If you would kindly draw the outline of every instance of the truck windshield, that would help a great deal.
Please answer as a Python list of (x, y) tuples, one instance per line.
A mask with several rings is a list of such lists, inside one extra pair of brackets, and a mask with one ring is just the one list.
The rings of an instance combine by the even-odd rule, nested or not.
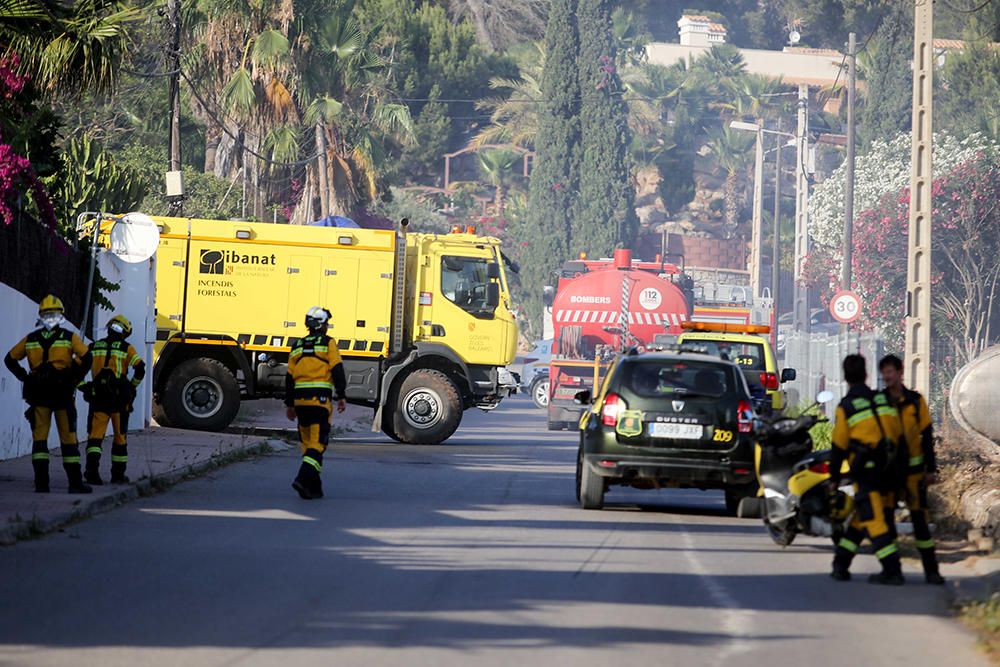
[(478, 315), (491, 311), (486, 305), (486, 287), (489, 282), (487, 267), (489, 261), (485, 258), (446, 256), (442, 258), (441, 279), (441, 293), (449, 300), (467, 312)]

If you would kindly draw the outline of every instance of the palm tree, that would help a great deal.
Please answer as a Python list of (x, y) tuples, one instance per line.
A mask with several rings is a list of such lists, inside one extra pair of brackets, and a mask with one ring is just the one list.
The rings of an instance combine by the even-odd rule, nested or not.
[(727, 235), (732, 235), (738, 224), (738, 184), (739, 176), (746, 168), (750, 161), (754, 139), (752, 134), (732, 129), (727, 125), (723, 125), (722, 129), (711, 131), (706, 145), (710, 153), (715, 157), (717, 166), (726, 174), (724, 190), (725, 204), (725, 220)]
[(535, 42), (519, 60), (520, 74), (518, 78), (492, 78), (489, 82), (491, 90), (510, 91), (506, 97), (492, 97), (476, 102), (476, 109), (490, 112), (490, 123), (478, 132), (469, 143), (473, 146), (502, 143), (511, 143), (518, 146), (533, 147), (538, 125), (538, 111), (542, 99), (541, 78), (545, 63), (545, 52), (543, 44)]
[(123, 64), (127, 62), (131, 47), (131, 30), (141, 18), (140, 12), (123, 2), (103, 0), (82, 0), (78, 2), (44, 2), (40, 0), (0, 0), (0, 54), (11, 52), (19, 54), (22, 68), (31, 74), (37, 86), (48, 93), (76, 98), (87, 92), (107, 94), (113, 91)]
[(482, 150), (477, 153), (479, 168), (488, 181), (495, 189), (495, 214), (497, 218), (503, 218), (505, 193), (511, 182), (512, 169), (522, 160), (522, 155), (513, 150), (500, 148)]

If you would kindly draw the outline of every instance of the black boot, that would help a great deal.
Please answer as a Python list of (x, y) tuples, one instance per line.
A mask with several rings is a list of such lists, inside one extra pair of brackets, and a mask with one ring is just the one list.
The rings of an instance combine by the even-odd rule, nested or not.
[(124, 484), (129, 483), (129, 479), (125, 474), (128, 459), (127, 452), (127, 447), (124, 445), (112, 445), (112, 452), (111, 475), (111, 484)]
[(921, 556), (926, 583), (933, 585), (942, 585), (946, 582), (940, 574), (936, 557), (935, 549), (932, 545), (930, 548), (919, 548)]
[(91, 486), (83, 482), (79, 451), (78, 445), (62, 445), (63, 463), (68, 481), (68, 493), (73, 494), (90, 494), (93, 490)]
[(899, 586), (905, 584), (905, 579), (902, 573), (900, 556), (897, 552), (893, 552), (879, 559), (883, 570), (879, 573), (870, 575), (868, 581), (873, 584)]
[(840, 540), (835, 550), (835, 554), (832, 566), (831, 578), (837, 581), (851, 581), (851, 575), (849, 569), (854, 557), (857, 547), (856, 543), (845, 537)]
[(324, 497), (320, 477), (320, 472), (322, 465), (322, 453), (314, 449), (310, 449), (305, 452), (298, 474), (292, 484), (293, 487), (303, 499), (316, 499)]
[(50, 493), (49, 476), (49, 456), (47, 442), (43, 441), (34, 441), (32, 449), (32, 463), (34, 474), (34, 484), (36, 493)]
[(101, 444), (101, 440), (89, 440), (86, 455), (86, 467), (84, 473), (84, 479), (88, 484), (100, 486), (104, 483), (100, 476), (99, 469), (102, 452)]

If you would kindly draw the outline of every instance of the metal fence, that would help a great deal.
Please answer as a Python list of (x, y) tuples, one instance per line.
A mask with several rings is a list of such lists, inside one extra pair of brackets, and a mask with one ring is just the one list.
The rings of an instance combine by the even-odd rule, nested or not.
[(846, 393), (848, 385), (843, 381), (842, 362), (846, 355), (859, 352), (868, 362), (868, 368), (872, 386), (877, 385), (877, 362), (883, 355), (884, 348), (882, 338), (875, 334), (864, 334), (852, 333), (831, 335), (822, 333), (814, 334), (790, 332), (786, 343), (784, 368), (795, 368), (798, 379), (785, 385), (790, 406), (811, 403), (820, 391), (829, 390), (833, 392), (835, 399), (826, 405), (828, 416), (832, 416), (836, 405)]

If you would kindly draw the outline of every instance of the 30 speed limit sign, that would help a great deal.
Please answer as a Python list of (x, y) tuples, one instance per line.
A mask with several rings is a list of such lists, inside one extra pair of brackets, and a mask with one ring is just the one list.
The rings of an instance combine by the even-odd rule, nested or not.
[(855, 293), (851, 291), (839, 291), (831, 300), (829, 308), (831, 314), (839, 322), (847, 324), (855, 321), (861, 315), (861, 301), (859, 296)]

